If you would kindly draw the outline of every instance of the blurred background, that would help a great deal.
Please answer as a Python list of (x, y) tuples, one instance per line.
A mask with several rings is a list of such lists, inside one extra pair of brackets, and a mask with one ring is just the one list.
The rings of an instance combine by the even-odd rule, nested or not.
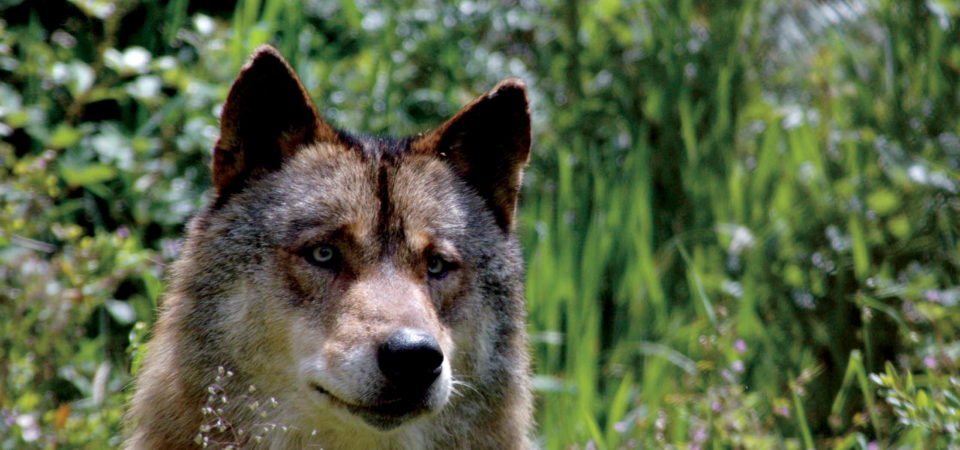
[(431, 128), (504, 77), (517, 75), (528, 82), (534, 117), (534, 154), (525, 181), (518, 232), (525, 247), (539, 442), (546, 448), (865, 448), (958, 446), (960, 421), (960, 197), (960, 5), (951, 0), (722, 1), (658, 0), (405, 2), (361, 0), (142, 1), (138, 0), (0, 0), (0, 448), (106, 448), (119, 446), (121, 421), (131, 379), (164, 289), (165, 268), (177, 255), (184, 222), (208, 199), (210, 158), (223, 100), (241, 65), (256, 45), (271, 42), (289, 59), (326, 118), (346, 129), (403, 136)]

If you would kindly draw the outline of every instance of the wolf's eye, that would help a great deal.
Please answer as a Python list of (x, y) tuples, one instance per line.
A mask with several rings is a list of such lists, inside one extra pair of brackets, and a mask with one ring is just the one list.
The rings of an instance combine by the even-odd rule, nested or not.
[(305, 256), (308, 261), (312, 264), (323, 267), (334, 267), (339, 261), (339, 252), (335, 247), (328, 245), (320, 245), (308, 250)]
[(434, 255), (429, 257), (427, 264), (427, 270), (429, 275), (434, 278), (441, 278), (446, 275), (449, 270), (449, 265), (444, 259), (436, 255)]

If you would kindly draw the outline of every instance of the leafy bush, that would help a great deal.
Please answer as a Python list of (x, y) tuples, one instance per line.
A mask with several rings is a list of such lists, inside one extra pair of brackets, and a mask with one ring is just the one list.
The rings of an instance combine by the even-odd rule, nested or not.
[(33, 2), (5, 0), (0, 9), (0, 446), (116, 447), (131, 371), (162, 294), (165, 266), (176, 257), (183, 222), (204, 203), (219, 108), (238, 69), (254, 46), (269, 41), (287, 55), (326, 117), (347, 129), (407, 135), (433, 126), (508, 74), (525, 78), (532, 89), (535, 140), (518, 231), (527, 250), (529, 318), (534, 351), (540, 440), (549, 448), (659, 446), (806, 447), (955, 446), (959, 347), (958, 228), (960, 208), (960, 9), (951, 2), (650, 1), (640, 2), (419, 2), (404, 5), (346, 1), (243, 0), (221, 9), (190, 1), (92, 0)]

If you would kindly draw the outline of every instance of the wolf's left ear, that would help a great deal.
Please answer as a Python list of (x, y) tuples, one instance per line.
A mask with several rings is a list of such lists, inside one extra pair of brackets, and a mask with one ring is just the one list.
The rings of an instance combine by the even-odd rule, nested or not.
[(410, 146), (413, 152), (433, 152), (448, 161), (457, 173), (469, 183), (486, 201), (493, 212), (497, 223), (503, 231), (510, 232), (513, 227), (518, 193), (521, 185), (523, 169), (529, 159), (531, 140), (531, 123), (525, 85), (521, 79), (510, 78), (500, 82), (495, 88), (472, 102), (441, 126), (415, 140)]
[(250, 60), (242, 69), (230, 90), (221, 115), (221, 133), (214, 150), (213, 167), (213, 179), (219, 202), (242, 187), (250, 176), (279, 168), (283, 160), (290, 158), (302, 145), (318, 141), (332, 141), (336, 139), (336, 132), (320, 118), (308, 94), (294, 71), (276, 49), (267, 44), (256, 49)]

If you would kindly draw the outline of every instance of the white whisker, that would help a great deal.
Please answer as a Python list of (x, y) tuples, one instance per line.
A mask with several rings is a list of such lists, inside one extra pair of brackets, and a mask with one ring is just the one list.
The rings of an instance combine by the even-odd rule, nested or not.
[(459, 389), (462, 387), (471, 391), (482, 397), (483, 395), (479, 390), (469, 383), (453, 376), (451, 379), (452, 394), (462, 396), (465, 394)]

